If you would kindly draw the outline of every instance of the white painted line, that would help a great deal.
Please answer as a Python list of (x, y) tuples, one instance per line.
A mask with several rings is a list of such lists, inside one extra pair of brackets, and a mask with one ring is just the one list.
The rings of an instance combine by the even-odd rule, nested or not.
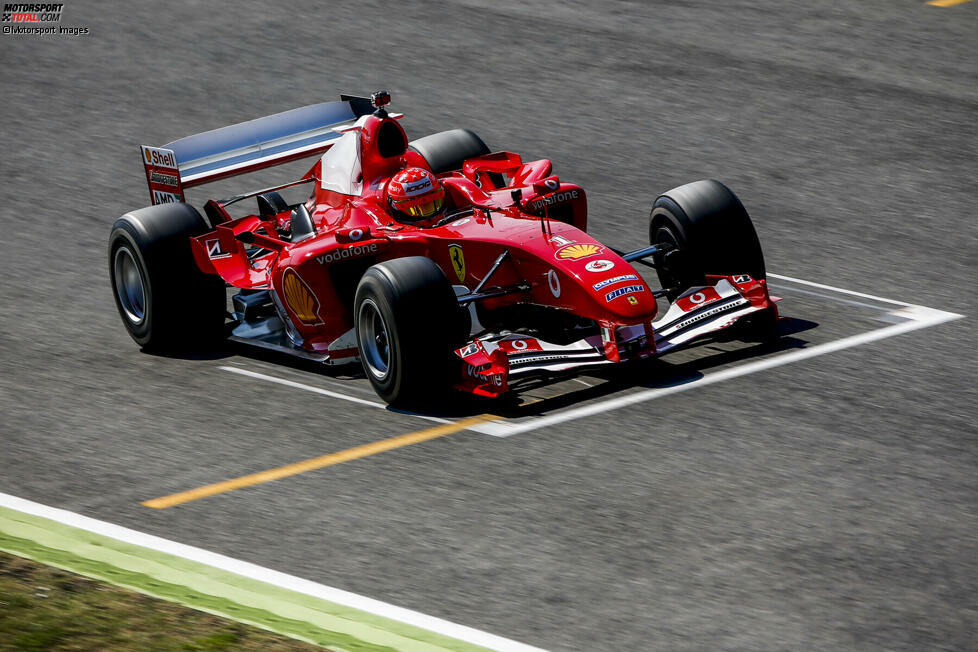
[(964, 317), (962, 315), (903, 303), (906, 307), (891, 313), (908, 321), (792, 352), (702, 376), (697, 379), (673, 386), (646, 390), (519, 423), (491, 422), (470, 427), (469, 430), (498, 437), (506, 437), (590, 416), (724, 381), (868, 343)]
[(776, 274), (768, 273), (768, 278), (774, 278), (790, 282), (831, 291), (843, 294), (860, 297), (894, 305), (907, 306), (913, 306), (914, 304), (881, 297), (814, 282)]
[(789, 293), (814, 296), (837, 303), (875, 310), (877, 311), (890, 309), (887, 306), (850, 299), (840, 297), (828, 292), (823, 292), (805, 289), (786, 284), (782, 284), (768, 283), (768, 288), (780, 291), (783, 290)]
[(383, 410), (415, 417), (439, 423), (453, 423), (449, 420), (405, 411), (396, 410), (382, 403), (359, 398), (309, 385), (231, 366), (220, 366), (219, 369), (249, 377), (303, 390)]
[(402, 622), (463, 641), (492, 649), (519, 652), (543, 652), (540, 649), (472, 628), (370, 598), (205, 550), (81, 515), (76, 513), (48, 506), (0, 492), (0, 506), (47, 519), (124, 542), (193, 561), (292, 591), (329, 601), (383, 617)]

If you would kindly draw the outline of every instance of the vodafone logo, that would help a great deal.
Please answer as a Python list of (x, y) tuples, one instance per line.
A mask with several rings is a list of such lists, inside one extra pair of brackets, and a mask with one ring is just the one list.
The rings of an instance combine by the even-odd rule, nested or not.
[(561, 294), (561, 288), (559, 279), (555, 271), (551, 269), (547, 274), (548, 284), (551, 292), (554, 298), (559, 298)]
[(514, 354), (528, 352), (542, 351), (543, 349), (537, 340), (532, 338), (523, 339), (503, 340), (499, 342), (500, 348), (508, 354)]
[(552, 191), (559, 189), (559, 182), (555, 179), (549, 178), (542, 181), (545, 187)]
[(710, 287), (706, 287), (695, 292), (683, 297), (678, 298), (676, 303), (685, 313), (713, 303), (721, 298), (714, 288)]
[(349, 231), (349, 237), (351, 241), (357, 241), (363, 238), (364, 234), (364, 229), (356, 228)]
[(585, 269), (590, 272), (602, 272), (614, 267), (614, 263), (612, 261), (604, 259), (599, 259), (590, 262), (585, 265)]

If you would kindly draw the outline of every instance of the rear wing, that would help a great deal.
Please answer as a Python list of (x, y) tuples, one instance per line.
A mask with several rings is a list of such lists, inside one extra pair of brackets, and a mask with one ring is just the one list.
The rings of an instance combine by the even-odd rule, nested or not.
[(370, 98), (341, 95), (341, 101), (315, 104), (182, 138), (159, 147), (140, 146), (152, 204), (184, 201), (184, 189), (300, 159), (323, 154), (341, 134), (344, 127), (352, 127), (359, 118), (375, 111)]

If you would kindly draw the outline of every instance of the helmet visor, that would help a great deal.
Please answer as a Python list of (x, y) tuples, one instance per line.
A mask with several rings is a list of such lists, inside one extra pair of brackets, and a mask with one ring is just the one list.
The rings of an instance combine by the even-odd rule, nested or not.
[(444, 197), (437, 197), (431, 201), (411, 206), (407, 205), (408, 201), (393, 202), (394, 207), (398, 210), (413, 217), (420, 218), (425, 218), (430, 217), (441, 211), (444, 204)]

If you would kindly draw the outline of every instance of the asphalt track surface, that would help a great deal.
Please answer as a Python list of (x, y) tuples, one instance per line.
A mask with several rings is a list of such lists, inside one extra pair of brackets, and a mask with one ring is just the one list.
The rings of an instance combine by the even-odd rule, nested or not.
[[(978, 2), (940, 9), (915, 0), (848, 2), (497, 2), (486, 3), (147, 4), (71, 2), (61, 24), (91, 27), (86, 37), (0, 36), (0, 200), (3, 234), (0, 490), (308, 578), (549, 649), (972, 649), (978, 637), (978, 451), (974, 340), (978, 130)], [(141, 501), (429, 427), (427, 421), (229, 372), (231, 366), (374, 401), (365, 381), (233, 347), (195, 360), (142, 354), (123, 331), (109, 291), (105, 250), (109, 226), (119, 214), (148, 203), (137, 147), (351, 93), (389, 87), (411, 137), (460, 126), (475, 128), (491, 146), (552, 159), (561, 178), (582, 183), (589, 192), (592, 233), (613, 246), (642, 245), (649, 203), (657, 193), (690, 180), (715, 176), (734, 188), (754, 217), (772, 272), (962, 314), (965, 318), (506, 438), (469, 431), (166, 509), (147, 509)], [(848, 303), (837, 293), (806, 294), (784, 282), (782, 312), (796, 319), (781, 351), (725, 345), (688, 354), (635, 375), (596, 380), (570, 403), (604, 400), (885, 326), (885, 310)], [(214, 193), (290, 178), (294, 168), (213, 188)], [(537, 408), (549, 415), (567, 407), (558, 398)]]

